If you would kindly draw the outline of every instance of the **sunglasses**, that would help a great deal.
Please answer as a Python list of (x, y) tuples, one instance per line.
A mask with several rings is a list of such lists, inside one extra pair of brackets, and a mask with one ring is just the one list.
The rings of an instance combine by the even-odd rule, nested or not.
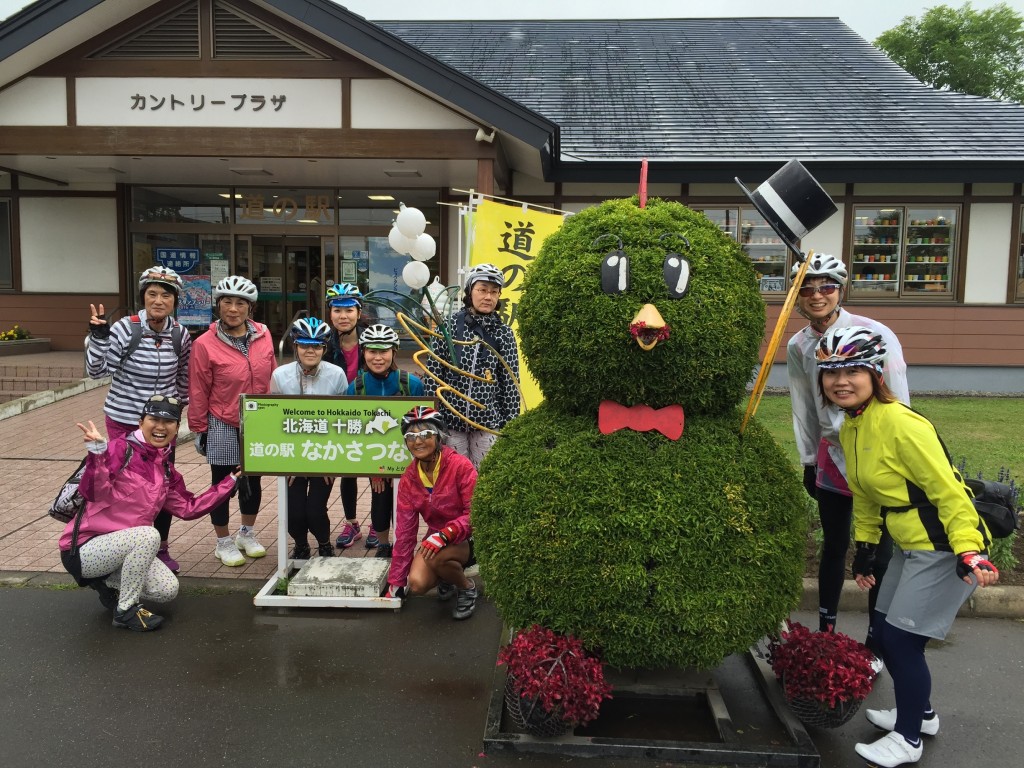
[(167, 403), (172, 406), (178, 407), (182, 404), (179, 399), (173, 396), (155, 395), (148, 399), (148, 403)]
[(439, 434), (438, 430), (430, 429), (419, 431), (411, 431), (406, 433), (404, 437), (406, 442), (414, 442), (423, 441), (431, 437), (437, 437)]
[(810, 297), (819, 292), (823, 296), (829, 296), (836, 292), (842, 286), (832, 283), (828, 283), (818, 286), (801, 286), (798, 292), (801, 297)]

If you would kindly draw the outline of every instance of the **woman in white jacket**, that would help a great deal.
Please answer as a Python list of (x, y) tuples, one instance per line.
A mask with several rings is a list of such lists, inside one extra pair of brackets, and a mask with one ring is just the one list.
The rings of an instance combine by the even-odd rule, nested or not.
[[(331, 329), (319, 319), (311, 317), (298, 319), (292, 325), (291, 334), (297, 360), (279, 367), (274, 371), (271, 382), (271, 392), (276, 394), (299, 395), (344, 395), (349, 387), (344, 370), (338, 366), (322, 361)], [(318, 556), (329, 557), (333, 555), (327, 506), (334, 479), (327, 477), (290, 477), (288, 481), (288, 531), (295, 543), (291, 558), (307, 560), (311, 552), (306, 533), (312, 533), (317, 542)]]

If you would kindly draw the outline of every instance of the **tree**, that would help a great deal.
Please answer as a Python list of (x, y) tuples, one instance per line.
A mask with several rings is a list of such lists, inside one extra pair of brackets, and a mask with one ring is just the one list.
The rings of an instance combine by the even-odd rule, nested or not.
[(921, 81), (937, 88), (1005, 100), (1024, 101), (1024, 18), (1003, 2), (984, 10), (975, 10), (969, 1), (959, 8), (941, 5), (929, 9), (920, 18), (904, 17), (899, 25), (881, 34), (873, 43), (894, 61)]

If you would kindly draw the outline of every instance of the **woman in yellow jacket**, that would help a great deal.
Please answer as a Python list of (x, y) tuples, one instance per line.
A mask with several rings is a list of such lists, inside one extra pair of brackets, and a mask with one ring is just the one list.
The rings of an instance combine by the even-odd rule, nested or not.
[(959, 609), (976, 587), (997, 582), (998, 572), (985, 555), (991, 536), (976, 512), (960, 474), (951, 465), (931, 422), (899, 402), (880, 376), (886, 351), (882, 336), (866, 327), (830, 328), (818, 344), (819, 392), (824, 401), (846, 412), (839, 438), (847, 460), (847, 477), (852, 494), (856, 550), (852, 571), (861, 590), (874, 586), (873, 560), (884, 527), (897, 547), (880, 586), (873, 623), (883, 659), (893, 679), (896, 709), (865, 711), (869, 722), (890, 733), (873, 743), (856, 744), (856, 752), (871, 763), (886, 768), (919, 761), (923, 751), (921, 735), (935, 735), (940, 722), (930, 704), (931, 680), (924, 653), (929, 638), (944, 639)]

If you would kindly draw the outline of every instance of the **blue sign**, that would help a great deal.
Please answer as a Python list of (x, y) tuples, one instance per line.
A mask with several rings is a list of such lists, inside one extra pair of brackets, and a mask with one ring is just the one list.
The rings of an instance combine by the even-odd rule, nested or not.
[(165, 248), (157, 248), (155, 251), (156, 260), (163, 266), (173, 270), (179, 273), (186, 273), (192, 271), (198, 264), (200, 260), (200, 249), (181, 248), (177, 249)]

